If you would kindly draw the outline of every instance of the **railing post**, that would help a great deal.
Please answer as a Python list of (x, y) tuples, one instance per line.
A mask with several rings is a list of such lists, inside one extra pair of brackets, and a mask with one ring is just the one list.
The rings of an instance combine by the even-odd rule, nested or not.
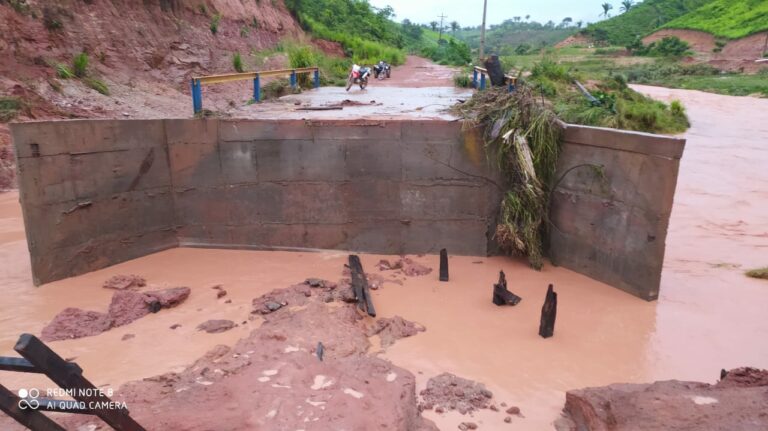
[(316, 88), (316, 89), (320, 87), (320, 78), (319, 69), (315, 69), (314, 74), (314, 88)]
[(253, 80), (253, 98), (256, 103), (260, 102), (260, 75), (256, 74)]
[(485, 90), (486, 88), (486, 77), (485, 73), (481, 73), (480, 88), (480, 90)]
[(508, 92), (511, 93), (515, 91), (515, 82), (513, 79), (509, 79), (508, 82)]
[(292, 88), (295, 88), (297, 83), (296, 75), (296, 71), (294, 69), (291, 73), (290, 78), (290, 84)]
[(191, 81), (191, 85), (193, 104), (193, 110), (195, 114), (196, 114), (202, 111), (202, 101), (201, 84), (199, 79), (194, 79), (194, 77)]
[(472, 87), (476, 89), (478, 88), (478, 72), (476, 68), (473, 68), (473, 76)]

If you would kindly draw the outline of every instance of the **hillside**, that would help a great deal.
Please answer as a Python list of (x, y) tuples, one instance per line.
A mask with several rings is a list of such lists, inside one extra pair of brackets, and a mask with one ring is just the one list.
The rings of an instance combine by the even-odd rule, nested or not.
[(696, 30), (707, 32), (719, 37), (734, 39), (745, 37), (755, 33), (768, 30), (768, 1), (762, 0), (713, 0), (692, 12), (678, 18), (664, 25), (664, 28)]
[[(709, 3), (714, 0), (646, 0), (641, 3), (638, 3), (628, 11), (614, 17), (588, 26), (583, 32), (598, 42), (606, 42), (611, 45), (627, 46), (638, 38), (648, 35), (658, 28)], [(723, 0), (728, 3), (733, 0)], [(618, 8), (613, 10), (617, 12)]]
[(438, 44), (438, 34), (427, 27), (404, 20), (402, 24), (393, 21), (394, 11), (388, 7), (379, 9), (372, 7), (366, 0), (285, 0), (286, 6), (306, 31), (319, 38), (340, 43), (357, 64), (371, 64), (383, 59), (392, 64), (398, 65), (404, 63), (406, 51), (428, 57), (441, 63), (458, 65), (465, 64), (470, 60), (468, 47), (462, 42), (455, 40), (444, 32), (442, 39)]
[[(529, 50), (547, 46), (551, 46), (577, 32), (575, 27), (556, 25), (552, 22), (543, 24), (536, 22), (526, 22), (509, 19), (498, 25), (492, 25), (486, 32), (486, 51), (500, 55), (510, 55), (517, 50)], [(466, 28), (455, 32), (456, 37), (467, 42), (473, 50), (479, 48), (480, 34), (480, 28)]]

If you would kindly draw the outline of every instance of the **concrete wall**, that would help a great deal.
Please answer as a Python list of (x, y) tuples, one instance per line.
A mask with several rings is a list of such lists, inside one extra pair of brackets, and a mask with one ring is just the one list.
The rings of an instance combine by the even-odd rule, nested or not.
[(20, 185), (35, 282), (43, 283), (96, 269), (175, 245), (190, 246), (268, 248), (328, 248), (387, 253), (430, 253), (446, 247), (454, 254), (487, 255), (499, 200), (498, 179), (484, 157), (482, 140), (476, 130), (463, 132), (459, 122), (423, 121), (354, 122), (346, 121), (307, 122), (299, 121), (212, 120), (99, 121), (66, 121), (12, 125), (12, 131), (19, 154)]
[(210, 121), (171, 120), (166, 122), (180, 244), (197, 246), (342, 249), (386, 253), (430, 253), (445, 247), (455, 254), (487, 254), (488, 240), (499, 199), (496, 186), (481, 177), (496, 178), (483, 157), (470, 158), (470, 154), (482, 154), (482, 143), (474, 130), (463, 134), (459, 122), (419, 122), (415, 121), (363, 122), (336, 121), (311, 123), (299, 120), (271, 121), (230, 120)]
[[(676, 185), (679, 164), (686, 140), (647, 134), (569, 125), (565, 131), (557, 178), (565, 175), (552, 195), (550, 218), (553, 224), (550, 245), (550, 257), (554, 263), (574, 270), (648, 300), (652, 300), (658, 297), (668, 223)], [(585, 164), (601, 166), (602, 175), (590, 167), (579, 167), (566, 174), (566, 170)]]
[[(35, 283), (43, 283), (86, 272), (178, 245), (214, 247), (339, 249), (385, 253), (434, 253), (445, 246), (452, 254), (485, 255), (495, 249), (491, 238), (500, 200), (499, 176), (487, 163), (479, 131), (463, 131), (459, 121), (392, 121), (380, 122), (277, 120), (99, 120), (30, 123), (11, 125), (19, 161), (19, 180)], [(603, 165), (604, 180), (596, 177), (593, 169), (579, 168), (566, 175), (553, 195), (551, 218), (553, 224), (550, 253), (554, 262), (648, 299), (657, 298), (667, 226), (684, 140), (588, 127), (568, 126), (559, 167), (560, 174), (579, 164)]]
[(173, 200), (164, 125), (163, 121), (78, 120), (15, 124), (11, 126), (17, 157), (19, 187), (35, 285), (87, 272), (177, 245)]

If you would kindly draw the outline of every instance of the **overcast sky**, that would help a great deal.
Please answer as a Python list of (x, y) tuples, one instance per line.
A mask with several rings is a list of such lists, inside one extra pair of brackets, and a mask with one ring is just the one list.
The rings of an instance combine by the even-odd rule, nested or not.
[[(602, 10), (600, 6), (605, 0), (534, 0), (530, 1), (512, 0), (488, 0), (487, 24), (496, 24), (513, 17), (531, 15), (531, 20), (535, 20), (543, 23), (551, 20), (558, 23), (565, 17), (571, 17), (573, 21), (596, 22)], [(406, 18), (419, 23), (427, 23), (431, 21), (439, 21), (438, 15), (445, 14), (447, 22), (458, 21), (462, 27), (467, 26), (479, 26), (482, 21), (483, 0), (368, 0), (372, 5), (378, 7), (389, 5), (394, 8), (396, 15), (395, 21), (401, 21)], [(607, 0), (614, 5), (615, 12), (619, 6), (619, 0)]]

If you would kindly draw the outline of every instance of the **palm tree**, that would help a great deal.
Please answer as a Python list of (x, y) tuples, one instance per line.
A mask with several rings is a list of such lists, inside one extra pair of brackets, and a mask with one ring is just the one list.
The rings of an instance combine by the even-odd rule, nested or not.
[(513, 20), (517, 23), (519, 23), (521, 21), (521, 17), (520, 16), (517, 16), (513, 17)]
[(576, 22), (577, 28), (581, 28), (583, 24), (583, 21), (580, 20)]
[(631, 0), (624, 0), (620, 3), (622, 4), (620, 10), (625, 13), (631, 10), (634, 6), (634, 2)]
[(525, 18), (526, 22), (527, 21), (530, 19), (530, 15), (526, 15)]
[(607, 18), (609, 15), (609, 11), (613, 9), (613, 6), (609, 3), (606, 2), (601, 5), (603, 9), (603, 11), (602, 15)]
[(455, 35), (455, 32), (460, 29), (460, 26), (458, 22), (457, 21), (453, 21), (450, 23), (450, 27), (454, 35)]
[(563, 19), (561, 25), (563, 27), (568, 27), (573, 21), (574, 20), (570, 17), (567, 17)]
[(435, 21), (433, 21), (429, 23), (430, 28), (431, 26), (432, 31), (437, 31), (437, 29), (439, 25), (439, 23)]

